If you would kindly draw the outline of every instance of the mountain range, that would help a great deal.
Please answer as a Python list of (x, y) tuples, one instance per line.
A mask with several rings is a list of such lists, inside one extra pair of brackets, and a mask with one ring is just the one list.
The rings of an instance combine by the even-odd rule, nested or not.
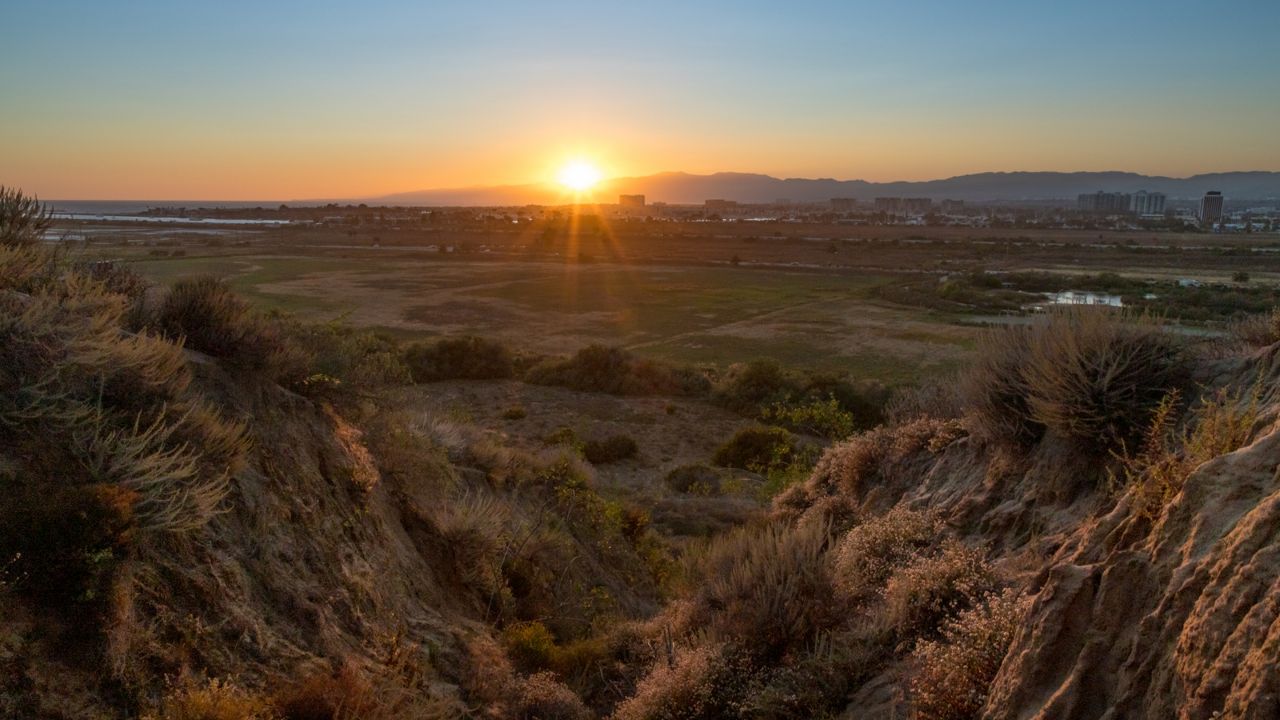
[[(1052, 200), (1073, 200), (1078, 194), (1096, 192), (1162, 192), (1174, 199), (1197, 199), (1210, 190), (1220, 191), (1229, 199), (1259, 200), (1280, 198), (1280, 172), (1257, 171), (1202, 174), (1184, 178), (1145, 175), (1128, 172), (987, 172), (926, 181), (875, 182), (824, 178), (778, 178), (762, 174), (727, 172), (701, 175), (681, 172), (667, 172), (637, 177), (612, 178), (601, 182), (591, 194), (597, 202), (616, 202), (618, 194), (643, 194), (650, 203), (698, 204), (713, 198), (750, 203), (768, 203), (783, 199), (798, 202), (826, 201), (832, 198), (853, 198), (866, 202), (880, 196), (924, 197), (982, 202), (1026, 202)], [(529, 184), (412, 191), (370, 198), (366, 202), (403, 205), (492, 206), (535, 204), (560, 204), (570, 201), (563, 192), (543, 184)]]

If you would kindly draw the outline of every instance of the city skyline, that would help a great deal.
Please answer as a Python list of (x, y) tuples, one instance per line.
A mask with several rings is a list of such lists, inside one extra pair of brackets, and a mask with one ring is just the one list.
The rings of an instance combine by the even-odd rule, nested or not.
[(735, 171), (794, 177), (917, 181), (989, 171), (1128, 171), (1176, 177), (1219, 171), (1280, 169), (1280, 51), (1267, 31), (1280, 17), (1275, 3), (1236, 1), (1213, 6), (1229, 32), (1205, 26), (1202, 6), (1180, 1), (1111, 7), (1098, 1), (1051, 8), (996, 1), (961, 8), (942, 3), (804, 3), (781, 10), (765, 5), (710, 3), (692, 8), (665, 2), (611, 7), (562, 2), (536, 8), (507, 4), (482, 9), (384, 2), (376, 13), (345, 3), (201, 6), (135, 2), (112, 5), (57, 1), (11, 8), (0, 36), (0, 181), (58, 198), (226, 199), (360, 197), (435, 188), (551, 182), (568, 162), (588, 162), (606, 177)]

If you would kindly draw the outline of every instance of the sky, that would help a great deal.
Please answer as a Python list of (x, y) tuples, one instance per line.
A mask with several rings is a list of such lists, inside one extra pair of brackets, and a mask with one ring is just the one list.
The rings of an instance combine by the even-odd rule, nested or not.
[(351, 198), (425, 189), (547, 182), (572, 158), (595, 163), (606, 176), (728, 171), (880, 181), (930, 179), (983, 171), (1042, 170), (1121, 170), (1176, 176), (1231, 170), (1280, 170), (1280, 2), (1273, 0), (1070, 2), (915, 0), (630, 2), (245, 2), (4, 0), (0, 36), (0, 181), (52, 199), (280, 199)]

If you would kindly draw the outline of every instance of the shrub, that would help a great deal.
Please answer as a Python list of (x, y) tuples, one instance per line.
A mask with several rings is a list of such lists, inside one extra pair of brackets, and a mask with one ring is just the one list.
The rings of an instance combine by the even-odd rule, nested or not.
[(592, 715), (577, 695), (560, 681), (550, 672), (540, 672), (521, 680), (515, 716), (520, 720), (588, 720)]
[(941, 621), (972, 605), (976, 599), (995, 589), (997, 578), (980, 551), (971, 549), (954, 540), (947, 540), (936, 554), (916, 557), (890, 577), (884, 590), (887, 621), (901, 637), (910, 638), (932, 633)]
[(692, 369), (670, 366), (650, 360), (640, 359), (621, 349), (592, 344), (565, 360), (544, 362), (530, 369), (526, 376), (528, 383), (561, 386), (584, 392), (595, 392), (619, 395), (666, 395), (689, 396), (702, 395), (709, 391), (710, 383), (702, 374)]
[(196, 278), (180, 280), (173, 285), (161, 303), (153, 322), (154, 327), (170, 339), (185, 341), (186, 346), (245, 368), (258, 370), (281, 369), (283, 375), (302, 374), (283, 360), (288, 350), (276, 329), (261, 318), (221, 280), (210, 276)]
[(697, 572), (700, 582), (693, 596), (692, 627), (708, 633), (716, 638), (742, 647), (756, 658), (775, 658), (788, 649), (804, 643), (817, 632), (831, 625), (836, 619), (826, 552), (831, 541), (828, 527), (815, 523), (794, 527), (776, 524), (733, 531), (714, 541), (698, 564)]
[(281, 322), (288, 339), (306, 356), (307, 378), (304, 385), (325, 387), (336, 384), (319, 382), (322, 377), (332, 379), (338, 385), (361, 387), (375, 387), (407, 383), (411, 380), (409, 371), (396, 340), (380, 333), (355, 329), (337, 322), (313, 323)]
[(1147, 425), (1151, 414), (1165, 394), (1183, 383), (1187, 375), (1181, 341), (1149, 319), (1084, 309), (1054, 313), (1030, 327), (1009, 328), (986, 336), (966, 387), (976, 434), (988, 441), (1034, 442), (1047, 430), (1092, 452), (1104, 453), (1139, 435)]
[(796, 404), (776, 403), (762, 412), (762, 419), (767, 422), (783, 426), (794, 431), (834, 440), (843, 439), (853, 434), (856, 425), (853, 414), (842, 409), (834, 396), (830, 396), (825, 400), (815, 400)]
[(601, 440), (588, 440), (583, 446), (584, 457), (590, 462), (597, 465), (615, 462), (632, 457), (637, 453), (638, 447), (634, 439), (625, 435), (613, 435)]
[(502, 640), (508, 656), (516, 668), (523, 672), (533, 672), (549, 668), (552, 664), (553, 656), (557, 649), (555, 638), (542, 622), (530, 621), (509, 626), (502, 632)]
[(514, 376), (514, 362), (511, 352), (502, 343), (473, 336), (466, 336), (460, 338), (442, 339), (430, 344), (417, 342), (405, 349), (404, 359), (414, 382), (423, 383), (455, 379), (504, 379)]
[(839, 543), (834, 552), (833, 583), (843, 600), (851, 604), (865, 603), (880, 596), (892, 575), (938, 543), (942, 533), (942, 522), (933, 515), (908, 509), (900, 504), (883, 515), (872, 518), (850, 530)]
[(889, 424), (896, 425), (924, 418), (933, 418), (947, 420), (960, 418), (964, 415), (963, 402), (958, 388), (960, 378), (950, 377), (927, 380), (916, 386), (901, 388), (894, 392), (884, 408), (886, 419)]
[(738, 717), (738, 699), (748, 690), (751, 680), (752, 666), (742, 659), (734, 656), (724, 645), (706, 644), (694, 648), (676, 650), (671, 663), (659, 662), (637, 685), (634, 693), (617, 707), (613, 716), (614, 720), (699, 720), (705, 718)]
[(518, 405), (505, 409), (502, 414), (502, 418), (506, 420), (512, 421), (524, 419), (527, 415), (527, 411), (525, 407)]
[(144, 716), (144, 720), (277, 720), (278, 717), (267, 702), (258, 696), (239, 688), (230, 682), (213, 679), (202, 685), (189, 682), (171, 689), (162, 702), (158, 712)]
[(40, 243), (52, 222), (52, 209), (41, 203), (36, 197), (27, 195), (17, 188), (0, 186), (0, 246), (20, 246)]
[(860, 434), (827, 448), (819, 459), (807, 483), (810, 488), (829, 492), (839, 492), (859, 499), (871, 489), (873, 482), (893, 475), (896, 467), (920, 451), (938, 452), (963, 435), (963, 430), (957, 422), (922, 418), (901, 425), (882, 426)]
[(798, 450), (796, 439), (790, 432), (782, 428), (757, 426), (741, 429), (726, 443), (716, 450), (712, 461), (718, 466), (744, 469), (764, 474), (771, 469), (787, 467)]
[(911, 655), (914, 672), (910, 681), (910, 699), (915, 715), (923, 720), (967, 720), (978, 717), (985, 703), (989, 688), (999, 669), (1016, 632), (1030, 604), (1030, 600), (1012, 588), (1000, 594), (988, 595), (984, 601), (944, 624), (940, 639), (921, 641)]
[(761, 359), (730, 367), (724, 378), (716, 385), (712, 397), (713, 401), (733, 411), (752, 416), (760, 412), (762, 408), (786, 401), (799, 393), (801, 389), (799, 383), (787, 375), (780, 364), (773, 360)]
[(704, 496), (712, 496), (720, 494), (721, 486), (720, 473), (713, 468), (702, 465), (685, 465), (674, 468), (665, 475), (664, 481), (673, 491)]

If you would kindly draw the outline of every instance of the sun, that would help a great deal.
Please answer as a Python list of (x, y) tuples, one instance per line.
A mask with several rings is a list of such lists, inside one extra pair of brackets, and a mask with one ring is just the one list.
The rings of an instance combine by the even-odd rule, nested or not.
[(574, 160), (562, 167), (557, 176), (560, 183), (571, 190), (579, 193), (589, 190), (603, 178), (600, 170), (590, 163), (582, 160)]

